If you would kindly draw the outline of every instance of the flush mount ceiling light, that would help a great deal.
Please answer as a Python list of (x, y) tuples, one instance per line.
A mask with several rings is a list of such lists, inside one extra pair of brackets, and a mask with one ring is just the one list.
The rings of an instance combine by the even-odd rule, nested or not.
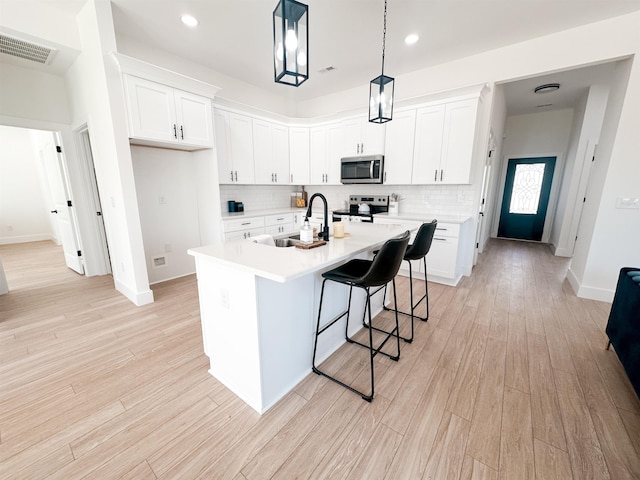
[(392, 120), (394, 87), (394, 78), (384, 75), (385, 46), (386, 36), (387, 0), (385, 0), (384, 5), (383, 39), (382, 46), (382, 68), (381, 75), (377, 77), (370, 82), (369, 108), (369, 122), (376, 123), (384, 123)]
[(560, 88), (560, 84), (558, 83), (548, 83), (550, 84), (545, 84), (535, 87), (534, 92), (538, 94), (541, 94), (548, 93), (556, 91)]
[(274, 66), (274, 76), (275, 82), (298, 87), (309, 78), (308, 61), (308, 6), (294, 0), (280, 0), (273, 12)]
[(196, 18), (190, 15), (186, 14), (181, 16), (181, 21), (187, 26), (193, 28), (197, 26), (199, 22)]
[(411, 45), (415, 44), (419, 40), (419, 36), (416, 34), (410, 34), (405, 37), (405, 42), (407, 45)]

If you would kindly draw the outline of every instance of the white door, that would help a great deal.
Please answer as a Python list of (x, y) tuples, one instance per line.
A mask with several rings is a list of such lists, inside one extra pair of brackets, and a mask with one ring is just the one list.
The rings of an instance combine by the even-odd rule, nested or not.
[(406, 185), (411, 184), (413, 162), (416, 119), (416, 110), (410, 110), (408, 111), (396, 113), (386, 129), (386, 141), (384, 165), (385, 172), (384, 179), (384, 183), (390, 185)]
[(178, 142), (179, 135), (175, 109), (174, 90), (170, 87), (146, 80), (131, 76), (126, 76), (129, 101), (129, 116), (131, 123), (131, 135), (136, 138), (150, 139), (171, 142)]
[(272, 125), (273, 158), (274, 182), (280, 184), (289, 184), (289, 135), (288, 128), (277, 125)]
[(437, 105), (418, 109), (416, 115), (416, 121), (412, 179), (412, 184), (433, 184), (438, 182), (440, 177), (440, 162), (442, 151), (442, 138), (444, 126), (445, 110), (444, 105)]
[(59, 240), (63, 247), (66, 265), (73, 270), (84, 275), (84, 270), (80, 251), (77, 240), (74, 220), (68, 186), (61, 153), (57, 153), (57, 148), (52, 139), (50, 142), (45, 143), (40, 151), (40, 156), (43, 162), (46, 174), (54, 204), (51, 213), (56, 221)]
[(178, 136), (180, 140), (193, 145), (209, 146), (213, 146), (212, 123), (212, 108), (210, 99), (179, 90), (175, 90), (176, 115), (178, 126)]

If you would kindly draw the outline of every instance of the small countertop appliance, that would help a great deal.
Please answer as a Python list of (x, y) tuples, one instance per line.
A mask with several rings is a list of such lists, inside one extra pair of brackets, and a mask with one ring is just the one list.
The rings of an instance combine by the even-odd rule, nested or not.
[(333, 211), (333, 221), (339, 221), (341, 220), (354, 221), (373, 222), (373, 216), (378, 213), (387, 213), (389, 209), (389, 196), (383, 195), (350, 195), (349, 200), (349, 210), (337, 210)]

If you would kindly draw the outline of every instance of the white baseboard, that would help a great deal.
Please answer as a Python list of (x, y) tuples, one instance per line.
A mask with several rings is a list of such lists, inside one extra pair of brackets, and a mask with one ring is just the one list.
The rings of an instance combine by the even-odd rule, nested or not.
[(58, 244), (56, 239), (54, 235), (47, 233), (40, 234), (36, 234), (16, 236), (0, 237), (0, 245), (4, 245), (13, 244), (34, 242), (50, 240), (57, 244)]
[(573, 256), (573, 252), (572, 249), (566, 248), (555, 248), (555, 246), (552, 246), (552, 250), (555, 256), (565, 257), (569, 258)]
[(116, 290), (121, 293), (137, 306), (145, 305), (154, 302), (153, 292), (149, 289), (141, 292), (137, 292), (132, 290), (121, 282), (115, 279), (115, 284)]
[(572, 269), (570, 268), (567, 273), (567, 278), (574, 291), (578, 297), (583, 298), (612, 303), (615, 294), (615, 290), (605, 289), (583, 285), (580, 283)]

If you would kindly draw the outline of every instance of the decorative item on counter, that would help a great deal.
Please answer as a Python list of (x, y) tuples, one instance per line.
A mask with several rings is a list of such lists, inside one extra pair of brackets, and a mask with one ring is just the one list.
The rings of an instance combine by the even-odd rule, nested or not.
[(304, 186), (302, 186), (302, 190), (295, 192), (291, 192), (291, 207), (298, 208), (305, 208), (307, 205), (307, 193), (304, 189)]
[(228, 203), (228, 212), (233, 213), (237, 211), (236, 207), (236, 203), (234, 200), (230, 200), (226, 203)]
[(341, 222), (333, 222), (333, 232), (334, 238), (343, 238), (345, 235), (344, 227), (344, 223), (340, 221)]
[(244, 212), (244, 207), (243, 202), (236, 202), (235, 204), (236, 212)]

